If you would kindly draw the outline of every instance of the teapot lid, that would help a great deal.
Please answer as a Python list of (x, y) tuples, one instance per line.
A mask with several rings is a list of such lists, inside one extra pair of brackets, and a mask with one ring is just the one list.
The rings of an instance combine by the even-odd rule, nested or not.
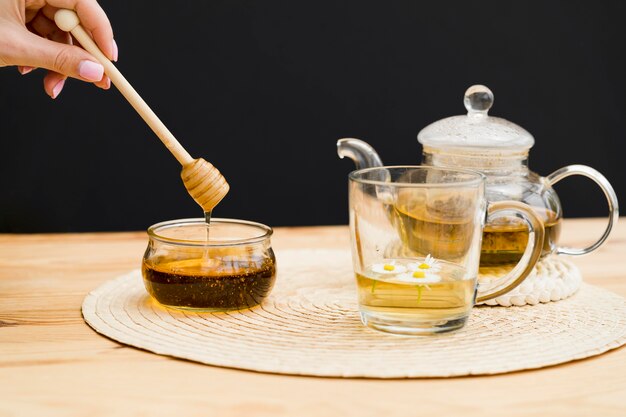
[(466, 90), (464, 97), (464, 105), (468, 111), (467, 115), (454, 116), (442, 119), (431, 124), (422, 129), (417, 136), (418, 140), (427, 151), (461, 153), (466, 153), (486, 155), (500, 155), (525, 154), (534, 144), (534, 138), (530, 133), (518, 125), (501, 118), (491, 116), (487, 114), (493, 104), (494, 96), (490, 89), (483, 85), (474, 85)]

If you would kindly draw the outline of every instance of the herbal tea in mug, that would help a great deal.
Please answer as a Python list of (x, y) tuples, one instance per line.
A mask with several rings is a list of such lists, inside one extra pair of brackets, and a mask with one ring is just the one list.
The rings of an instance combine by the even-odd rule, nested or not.
[[(407, 166), (403, 167), (380, 167), (360, 170), (350, 173), (350, 224), (353, 264), (357, 282), (360, 312), (363, 323), (375, 329), (402, 334), (430, 334), (458, 329), (464, 325), (475, 302), (496, 297), (513, 289), (528, 275), (540, 257), (544, 238), (544, 228), (541, 220), (530, 207), (520, 202), (506, 201), (487, 204), (484, 193), (484, 176), (475, 171)], [(481, 239), (486, 214), (489, 221), (512, 213), (520, 215), (527, 224), (528, 242), (521, 264), (506, 276), (487, 287), (477, 287), (477, 279), (481, 250)]]
[(362, 311), (373, 315), (396, 311), (429, 321), (434, 320), (447, 320), (452, 317), (462, 317), (467, 316), (474, 302), (475, 294), (475, 276), (468, 275), (463, 267), (427, 256), (426, 258), (416, 258), (412, 260), (400, 259), (388, 259), (381, 263), (373, 264), (360, 273), (356, 274), (359, 297)]

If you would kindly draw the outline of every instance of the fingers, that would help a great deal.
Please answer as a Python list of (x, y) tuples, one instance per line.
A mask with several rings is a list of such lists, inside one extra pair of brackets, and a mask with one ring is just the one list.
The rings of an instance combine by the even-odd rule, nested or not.
[(103, 79), (104, 71), (104, 67), (84, 49), (74, 46), (49, 40), (27, 31), (24, 31), (17, 40), (15, 46), (21, 59), (19, 63), (24, 66), (45, 68), (65, 75), (85, 81), (94, 82), (98, 82)]
[[(72, 45), (72, 39), (70, 34), (62, 31), (50, 20), (41, 13), (34, 17), (30, 23), (30, 27), (38, 34), (50, 40), (57, 42)], [(48, 95), (54, 99), (58, 96), (63, 88), (67, 76), (62, 73), (55, 71), (51, 71), (43, 78), (44, 89)], [(108, 77), (104, 76), (99, 80), (94, 83), (101, 88), (106, 89), (110, 89), (110, 81)]]
[(2, 24), (0, 40), (0, 66), (19, 65), (18, 70), (21, 74), (26, 74), (38, 67), (48, 69), (49, 73), (44, 78), (44, 88), (49, 95), (54, 98), (60, 93), (68, 76), (93, 83), (102, 88), (109, 89), (111, 80), (105, 75), (103, 66), (84, 49), (72, 45), (71, 36), (57, 28), (53, 22), (54, 14), (58, 8), (74, 9), (78, 15), (82, 25), (91, 35), (102, 52), (111, 60), (117, 60), (118, 50), (114, 40), (111, 27), (108, 19), (96, 0), (18, 0), (14, 2), (22, 8), (21, 12), (16, 9), (15, 19), (18, 24)]
[(48, 19), (54, 20), (54, 14), (58, 8), (65, 8), (75, 10), (81, 22), (81, 25), (91, 34), (99, 48), (110, 60), (115, 61), (117, 60), (116, 46), (113, 40), (113, 32), (109, 21), (105, 13), (99, 5), (96, 0), (48, 0), (48, 5), (43, 8), (43, 12)]
[(18, 66), (17, 68), (21, 75), (25, 75), (29, 73), (35, 69), (36, 68), (25, 66)]
[(64, 75), (53, 71), (49, 71), (47, 75), (45, 76), (43, 81), (44, 85), (44, 89), (49, 96), (54, 99), (59, 95), (63, 88), (67, 77)]
[(76, 5), (75, 9), (84, 28), (91, 33), (98, 46), (111, 61), (116, 61), (113, 33), (108, 17), (95, 0), (79, 0)]
[(111, 83), (110, 78), (105, 74), (102, 79), (98, 82), (95, 82), (94, 84), (99, 87), (105, 90), (106, 90), (110, 89)]
[(53, 20), (51, 20), (43, 14), (39, 13), (31, 20), (30, 25), (34, 32), (48, 39), (63, 43), (70, 44), (72, 43), (70, 34), (63, 31), (57, 27)]
[(114, 38), (112, 39), (113, 49), (113, 56), (112, 61), (117, 62), (119, 50), (116, 42)]
[[(72, 40), (70, 34), (63, 32), (50, 20), (40, 13), (35, 16), (31, 21), (30, 26), (35, 32), (43, 37), (59, 43), (72, 44)], [(47, 75), (44, 77), (43, 82), (45, 92), (53, 99), (57, 97), (63, 89), (67, 76), (58, 72), (48, 71)]]

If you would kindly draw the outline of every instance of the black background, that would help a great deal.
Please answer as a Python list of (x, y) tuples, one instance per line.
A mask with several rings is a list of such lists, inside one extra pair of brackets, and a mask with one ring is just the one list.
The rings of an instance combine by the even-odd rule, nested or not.
[[(256, 220), (273, 226), (347, 224), (347, 173), (354, 168), (350, 161), (337, 158), (334, 142), (341, 137), (359, 137), (372, 144), (387, 164), (418, 164), (422, 151), (415, 138), (419, 130), (434, 120), (465, 112), (461, 99), (466, 88), (479, 82), (490, 87), (497, 98), (490, 114), (509, 119), (529, 130), (537, 140), (530, 157), (530, 168), (544, 176), (567, 164), (580, 163), (596, 167), (611, 181), (620, 198), (626, 191), (623, 150), (626, 88), (626, 3), (615, 1), (509, 2), (327, 1), (101, 1), (112, 23), (119, 48), (118, 67), (193, 156), (202, 156), (218, 167), (229, 181), (232, 191), (216, 209), (215, 216)], [(55, 102), (42, 91), (42, 70), (21, 77), (13, 67), (0, 70), (1, 149), (0, 154), (0, 232), (139, 230), (161, 220), (201, 216), (201, 211), (187, 194), (179, 177), (181, 167), (114, 88), (107, 92), (71, 79)], [(605, 200), (588, 179), (570, 178), (557, 186), (566, 217), (605, 215)]]

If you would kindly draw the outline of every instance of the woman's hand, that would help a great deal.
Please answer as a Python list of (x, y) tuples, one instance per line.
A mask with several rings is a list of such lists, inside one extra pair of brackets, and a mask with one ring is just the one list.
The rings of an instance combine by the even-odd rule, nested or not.
[(49, 69), (44, 79), (44, 88), (47, 94), (54, 99), (60, 94), (67, 76), (92, 83), (104, 89), (110, 88), (110, 80), (104, 73), (104, 68), (94, 57), (80, 47), (72, 46), (72, 38), (70, 34), (60, 30), (54, 23), (54, 14), (58, 8), (74, 9), (81, 20), (81, 24), (94, 39), (104, 54), (113, 61), (117, 61), (118, 49), (114, 40), (111, 26), (106, 15), (96, 0), (0, 0), (0, 67), (4, 66), (17, 65), (20, 73), (24, 75), (38, 67)]

